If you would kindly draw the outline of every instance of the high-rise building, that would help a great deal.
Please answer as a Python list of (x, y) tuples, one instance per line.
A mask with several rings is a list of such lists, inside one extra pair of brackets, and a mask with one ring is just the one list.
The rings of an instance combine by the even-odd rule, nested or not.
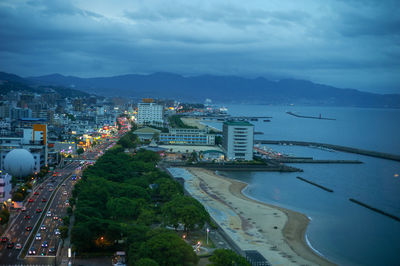
[(223, 148), (226, 154), (227, 160), (253, 160), (254, 135), (254, 125), (246, 121), (228, 121), (223, 123)]
[(157, 125), (161, 126), (163, 123), (163, 106), (155, 103), (153, 102), (149, 102), (147, 98), (143, 103), (138, 103), (138, 111), (137, 120), (138, 124), (148, 124)]

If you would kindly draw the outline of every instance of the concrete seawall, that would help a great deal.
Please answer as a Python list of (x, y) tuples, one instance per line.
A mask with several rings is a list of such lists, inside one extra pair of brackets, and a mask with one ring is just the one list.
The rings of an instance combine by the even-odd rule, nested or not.
[(285, 144), (301, 146), (313, 146), (340, 151), (368, 156), (373, 157), (391, 160), (398, 161), (400, 162), (400, 155), (396, 155), (392, 154), (373, 151), (360, 149), (356, 148), (337, 145), (314, 142), (299, 141), (279, 140), (254, 140), (255, 144), (277, 144), (275, 145)]
[(337, 120), (333, 118), (327, 118), (319, 116), (320, 117), (316, 116), (308, 116), (296, 114), (292, 112), (285, 112), (288, 114), (296, 117), (303, 118), (315, 119), (326, 120)]
[(393, 219), (400, 222), (400, 218), (394, 215), (388, 213), (384, 211), (371, 206), (364, 203), (355, 199), (351, 198), (349, 198), (350, 201), (364, 207), (381, 214)]
[(299, 176), (297, 176), (298, 179), (305, 182), (320, 188), (328, 192), (333, 192), (333, 190), (323, 186), (311, 181), (306, 179)]

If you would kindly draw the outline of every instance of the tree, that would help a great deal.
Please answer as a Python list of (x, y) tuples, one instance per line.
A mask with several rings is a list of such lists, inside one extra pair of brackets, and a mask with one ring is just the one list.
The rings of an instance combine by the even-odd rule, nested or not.
[(199, 259), (190, 246), (176, 234), (170, 231), (163, 231), (155, 230), (152, 237), (141, 245), (139, 252), (141, 258), (150, 258), (156, 261), (159, 265), (163, 266), (176, 265), (185, 265), (196, 264)]
[(209, 265), (216, 266), (224, 266), (228, 265), (237, 266), (248, 266), (252, 265), (248, 262), (247, 262), (245, 258), (237, 254), (233, 251), (228, 249), (216, 249), (213, 254), (209, 259), (210, 262), (213, 262)]
[(60, 226), (59, 229), (61, 238), (64, 239), (68, 237), (68, 226)]
[(80, 155), (83, 153), (84, 153), (84, 149), (80, 147), (80, 148), (77, 149), (77, 154)]
[[(138, 261), (137, 261), (136, 265), (139, 266), (159, 266), (159, 265), (155, 260), (148, 258), (143, 258)], [(132, 263), (131, 265), (133, 265)]]
[(18, 192), (16, 192), (15, 194), (14, 192), (12, 199), (14, 201), (18, 201), (16, 202), (21, 201), (24, 199), (24, 195), (22, 193)]
[(170, 224), (177, 228), (180, 222), (185, 225), (185, 231), (196, 229), (195, 228), (197, 224), (198, 227), (202, 227), (206, 221), (209, 221), (209, 215), (203, 206), (195, 199), (191, 197), (185, 196), (175, 196), (171, 201), (166, 203), (162, 208), (162, 212), (164, 219), (164, 224)]

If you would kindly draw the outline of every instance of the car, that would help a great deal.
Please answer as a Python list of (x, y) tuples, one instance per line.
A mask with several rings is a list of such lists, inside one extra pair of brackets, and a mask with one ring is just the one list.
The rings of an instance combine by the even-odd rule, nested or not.
[(49, 192), (52, 192), (54, 189), (53, 188), (49, 188)]
[(46, 198), (42, 198), (42, 202), (46, 202), (48, 200)]
[(67, 191), (63, 191), (63, 195), (67, 195)]
[(65, 182), (64, 184), (63, 182), (62, 186), (66, 186)]
[(41, 225), (40, 229), (42, 230), (46, 230), (46, 226), (45, 225)]
[(51, 215), (51, 211), (48, 211), (46, 214), (46, 216), (50, 217)]
[(18, 242), (15, 246), (15, 249), (20, 250), (22, 247), (23, 246), (19, 243)]
[(48, 247), (48, 242), (47, 241), (43, 241), (42, 245), (40, 246), (45, 248), (46, 247)]
[(7, 244), (7, 248), (10, 249), (12, 249), (14, 247), (14, 243), (12, 242), (8, 242)]
[(21, 212), (25, 212), (26, 211), (26, 207), (22, 207), (21, 210)]
[(34, 247), (31, 247), (28, 252), (29, 255), (36, 255), (36, 251)]
[(56, 252), (56, 251), (55, 247), (51, 247), (48, 249), (48, 253), (51, 254), (55, 254)]
[(31, 226), (27, 226), (25, 229), (27, 230), (25, 231), (31, 231), (32, 229), (32, 227)]
[(24, 219), (27, 220), (29, 220), (31, 218), (30, 215), (25, 215)]
[(58, 220), (58, 216), (53, 216), (54, 221), (55, 220)]
[(56, 229), (55, 230), (55, 235), (60, 235), (60, 232), (58, 228)]
[(36, 210), (37, 213), (41, 213), (42, 211), (42, 209), (38, 208)]
[(3, 243), (8, 242), (9, 239), (7, 237), (3, 236), (2, 238), (1, 236), (1, 242), (5, 242)]
[(28, 202), (30, 203), (34, 202), (34, 199), (33, 198), (29, 198)]
[(39, 186), (39, 189), (43, 189), (43, 186)]
[(35, 193), (34, 191), (34, 195), (39, 195), (39, 192), (37, 190)]
[(41, 234), (39, 233), (37, 233), (35, 237), (35, 240), (41, 240)]

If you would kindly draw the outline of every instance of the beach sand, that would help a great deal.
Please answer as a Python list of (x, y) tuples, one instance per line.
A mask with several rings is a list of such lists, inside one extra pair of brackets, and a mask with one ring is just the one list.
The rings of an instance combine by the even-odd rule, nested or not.
[[(203, 119), (191, 117), (181, 117), (182, 122), (186, 125), (189, 126), (197, 127), (197, 128), (202, 130), (206, 128), (206, 125), (201, 123)], [(208, 127), (211, 128), (217, 132), (222, 132), (218, 129), (213, 127)]]
[(248, 184), (222, 177), (209, 170), (197, 168), (185, 168), (195, 177), (185, 181), (185, 187), (191, 195), (200, 201), (207, 209), (212, 217), (217, 221), (220, 226), (235, 242), (242, 250), (257, 250), (273, 265), (335, 265), (317, 254), (308, 246), (304, 238), (309, 219), (303, 214), (257, 201), (249, 198), (243, 195), (242, 191)]

